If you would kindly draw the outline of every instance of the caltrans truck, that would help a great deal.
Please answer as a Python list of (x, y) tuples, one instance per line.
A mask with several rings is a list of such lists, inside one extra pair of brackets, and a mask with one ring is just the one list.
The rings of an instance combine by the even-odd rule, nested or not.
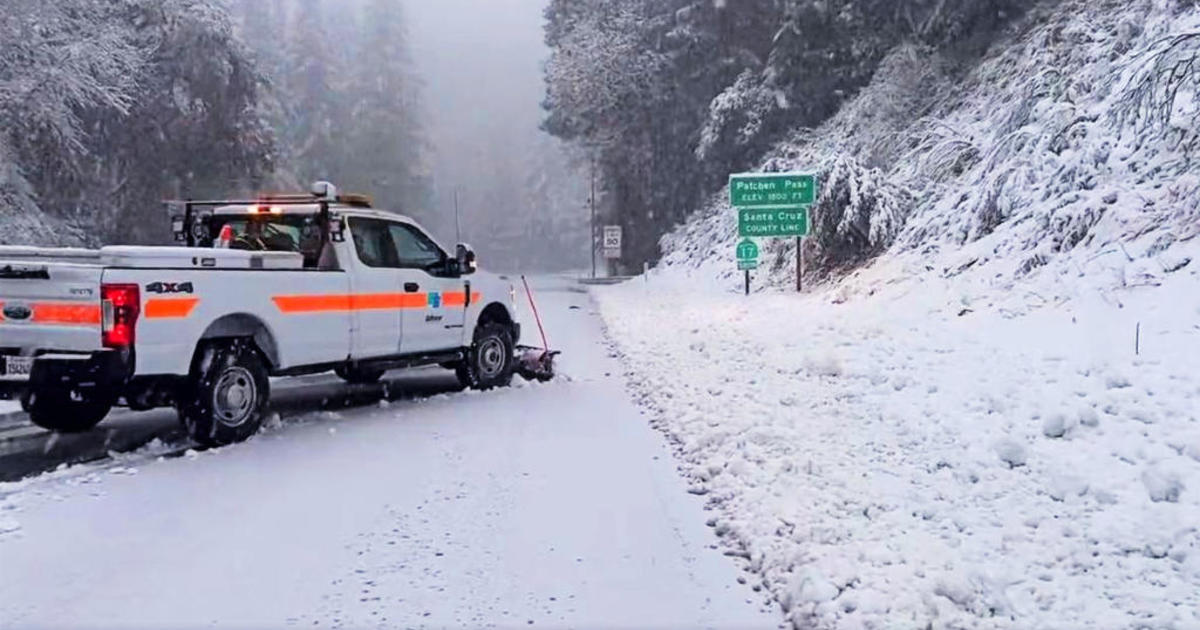
[(520, 336), (513, 286), (503, 278), (477, 270), (474, 251), (462, 243), (451, 254), (409, 217), (376, 209), (362, 196), (340, 196), (333, 185), (320, 181), (307, 195), (267, 196), (251, 200), (193, 201), (169, 204), (178, 247), (107, 246), (97, 250), (0, 246), (0, 398), (19, 399), (35, 424), (57, 432), (85, 432), (101, 422), (115, 405), (137, 410), (173, 406), (190, 435), (202, 445), (222, 445), (246, 439), (258, 431), (269, 401), (271, 378), (333, 371), (354, 384), (377, 381), (388, 369), (434, 365), (455, 371), (464, 386), (485, 389), (509, 385), (515, 368), (514, 351)]

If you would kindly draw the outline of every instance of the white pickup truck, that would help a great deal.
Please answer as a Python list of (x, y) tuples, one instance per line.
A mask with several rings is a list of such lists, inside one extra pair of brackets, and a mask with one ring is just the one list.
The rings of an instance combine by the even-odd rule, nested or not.
[(514, 350), (520, 336), (513, 286), (503, 278), (476, 271), (474, 252), (461, 243), (452, 256), (410, 218), (371, 208), (365, 197), (339, 196), (332, 185), (319, 181), (312, 194), (265, 197), (249, 201), (199, 201), (174, 203), (173, 225), (180, 247), (105, 247), (100, 250), (0, 247), (0, 398), (20, 399), (35, 424), (61, 433), (91, 430), (116, 404), (139, 410), (173, 405), (192, 438), (205, 445), (221, 445), (244, 440), (259, 430), (269, 398), (270, 378), (333, 371), (349, 382), (373, 382), (389, 369), (436, 364), (456, 371), (464, 386), (483, 389), (509, 385), (515, 368)]

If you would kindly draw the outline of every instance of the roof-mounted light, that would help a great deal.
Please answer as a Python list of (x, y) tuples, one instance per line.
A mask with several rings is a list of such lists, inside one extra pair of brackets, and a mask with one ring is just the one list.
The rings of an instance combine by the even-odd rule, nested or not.
[(373, 199), (367, 194), (347, 193), (338, 196), (337, 201), (348, 206), (357, 207), (369, 208), (373, 207)]
[(337, 202), (338, 194), (337, 188), (332, 183), (325, 181), (318, 181), (313, 184), (310, 190), (313, 196), (320, 200), (332, 202)]

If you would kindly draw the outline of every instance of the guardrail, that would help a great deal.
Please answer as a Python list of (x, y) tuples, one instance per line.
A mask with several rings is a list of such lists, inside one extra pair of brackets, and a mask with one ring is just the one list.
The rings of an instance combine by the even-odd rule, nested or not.
[(587, 278), (579, 278), (578, 283), (586, 285), (614, 285), (634, 279), (634, 276), (613, 276), (609, 277)]

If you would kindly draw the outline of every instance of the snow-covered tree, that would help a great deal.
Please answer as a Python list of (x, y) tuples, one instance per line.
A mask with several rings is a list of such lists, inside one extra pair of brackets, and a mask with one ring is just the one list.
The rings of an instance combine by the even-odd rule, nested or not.
[[(119, 236), (125, 240), (151, 240), (167, 231), (157, 208), (162, 196), (200, 191), (215, 183), (256, 178), (269, 167), (271, 137), (250, 113), (258, 95), (259, 77), (232, 31), (225, 4), (214, 0), (125, 0), (121, 2), (96, 2), (89, 0), (11, 0), (0, 15), (0, 141), (4, 175), (0, 201), (10, 209), (37, 208), (57, 220), (78, 226), (90, 241)], [(30, 240), (46, 242), (62, 241), (59, 234), (45, 233)], [(63, 232), (63, 228), (50, 226), (47, 231)]]
[(321, 0), (294, 0), (286, 46), (286, 54), (279, 82), (286, 119), (280, 133), (285, 148), (288, 167), (304, 182), (326, 179), (335, 179), (341, 168), (345, 139), (338, 123), (346, 119), (346, 111), (341, 96), (343, 76), (336, 65), (328, 27), (327, 8)]
[(343, 97), (349, 112), (344, 140), (351, 148), (343, 180), (346, 186), (371, 192), (391, 206), (419, 215), (430, 209), (426, 139), (422, 133), (421, 98), (420, 82), (414, 73), (408, 43), (408, 33), (401, 4), (393, 0), (368, 0), (361, 16), (361, 30), (354, 47), (356, 58), (351, 69)]

